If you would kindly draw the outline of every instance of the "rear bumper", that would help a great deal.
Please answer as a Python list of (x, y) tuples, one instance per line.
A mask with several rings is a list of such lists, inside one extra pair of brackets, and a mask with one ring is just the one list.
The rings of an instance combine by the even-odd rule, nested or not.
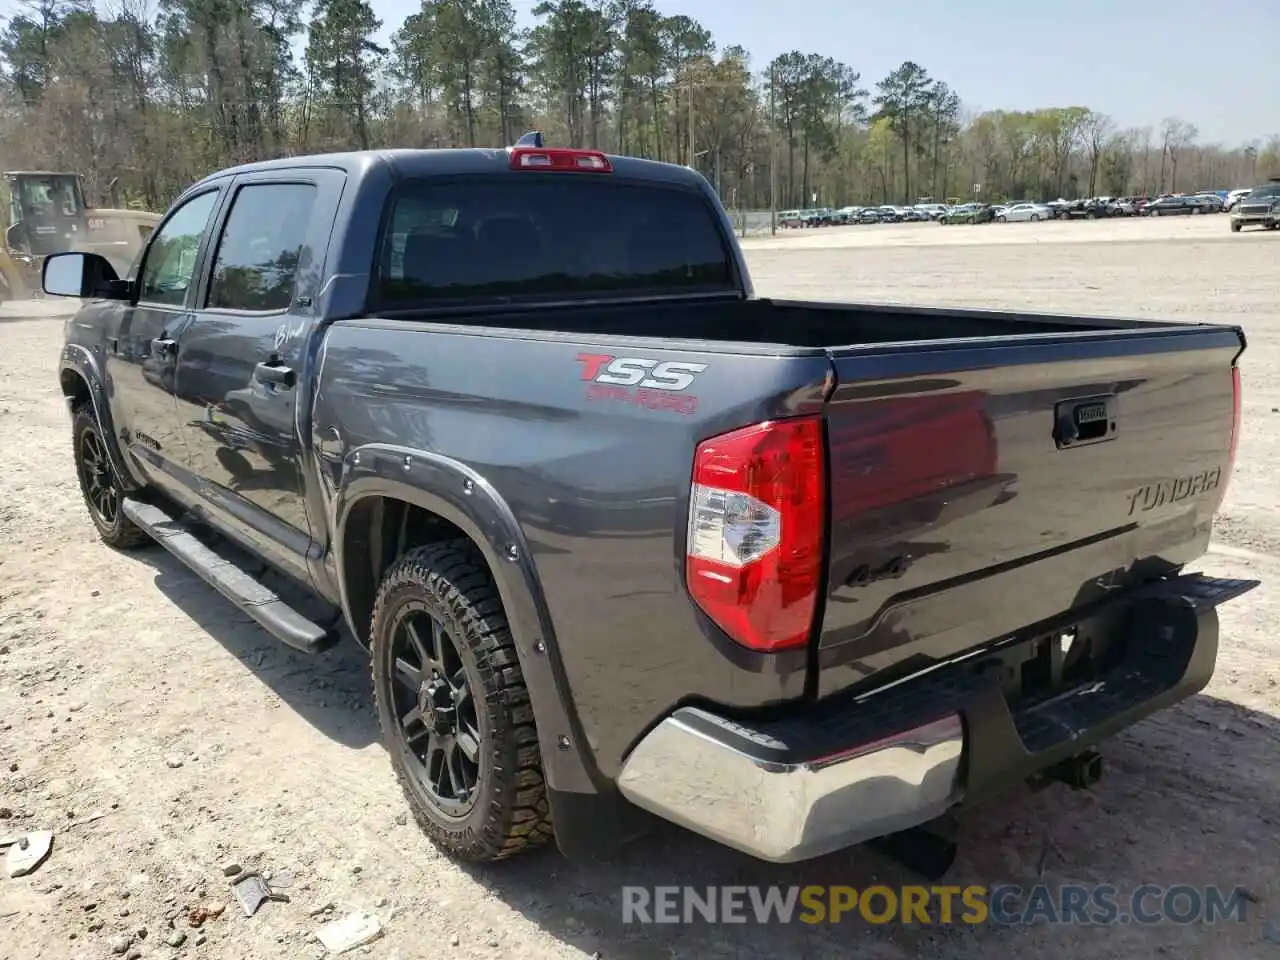
[[(980, 656), (949, 664), (875, 694), (841, 704), (822, 702), (803, 717), (746, 725), (691, 706), (679, 709), (660, 722), (630, 753), (618, 781), (619, 791), (638, 807), (765, 861), (786, 862), (803, 860), (925, 823), (961, 803), (971, 803), (1081, 752), (1152, 713), (1187, 698), (1204, 687), (1213, 673), (1218, 637), (1217, 606), (1254, 588), (1258, 581), (1226, 580), (1190, 575), (1146, 587), (1091, 613), (1077, 628), (1077, 635), (1106, 630), (1120, 643), (1118, 659), (1101, 675), (1025, 708), (1010, 708), (1000, 677), (999, 659)], [(1058, 631), (1041, 631), (1017, 644), (1057, 642)]]

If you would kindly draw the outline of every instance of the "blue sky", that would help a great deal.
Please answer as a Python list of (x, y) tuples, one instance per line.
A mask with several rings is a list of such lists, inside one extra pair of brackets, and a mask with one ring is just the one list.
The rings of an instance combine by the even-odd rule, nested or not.
[[(1235, 143), (1280, 133), (1280, 0), (1073, 0), (1044, 4), (1010, 0), (654, 0), (662, 13), (690, 15), (709, 29), (721, 47), (739, 43), (750, 51), (757, 70), (775, 55), (792, 49), (832, 56), (860, 71), (868, 88), (905, 59), (913, 59), (957, 90), (969, 108), (982, 109), (1080, 105), (1110, 113), (1123, 126), (1158, 125), (1163, 116), (1177, 116), (1198, 125), (1203, 141)], [(370, 0), (388, 35), (419, 5), (419, 0)], [(538, 0), (512, 0), (525, 24)]]

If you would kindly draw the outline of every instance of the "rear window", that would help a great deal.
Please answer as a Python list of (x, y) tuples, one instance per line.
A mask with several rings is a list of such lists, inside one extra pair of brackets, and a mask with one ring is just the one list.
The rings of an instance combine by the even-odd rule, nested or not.
[(380, 307), (392, 309), (455, 299), (529, 299), (721, 290), (731, 286), (733, 271), (714, 209), (700, 195), (679, 189), (560, 175), (516, 174), (470, 181), (411, 180), (396, 193), (379, 250), (377, 300)]

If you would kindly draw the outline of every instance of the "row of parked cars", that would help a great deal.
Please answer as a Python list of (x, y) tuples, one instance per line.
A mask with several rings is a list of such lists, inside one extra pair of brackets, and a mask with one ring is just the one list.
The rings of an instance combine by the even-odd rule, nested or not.
[(798, 228), (877, 223), (936, 222), (943, 224), (1002, 222), (1034, 222), (1059, 219), (1100, 219), (1117, 217), (1191, 215), (1222, 213), (1232, 210), (1250, 190), (1185, 194), (1166, 194), (1158, 196), (1098, 197), (1081, 199), (989, 204), (975, 202), (950, 204), (923, 202), (910, 206), (883, 205), (784, 211), (779, 214), (779, 225), (789, 228)]

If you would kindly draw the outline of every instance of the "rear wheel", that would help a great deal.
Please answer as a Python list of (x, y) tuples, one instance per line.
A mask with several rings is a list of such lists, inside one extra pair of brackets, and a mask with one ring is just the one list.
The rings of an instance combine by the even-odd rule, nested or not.
[(1241, 231), (1242, 227), (1241, 223), (1235, 222), (1231, 222), (1230, 227), (1231, 231), (1237, 233)]
[(91, 407), (86, 403), (76, 409), (73, 419), (73, 452), (78, 480), (86, 506), (101, 539), (110, 546), (121, 549), (133, 548), (150, 542), (149, 536), (125, 516), (122, 508), (125, 495), (124, 488), (110, 460), (106, 441)]
[(374, 694), (384, 742), (408, 803), (420, 827), (445, 852), (467, 862), (500, 860), (553, 837), (533, 712), (509, 627), (489, 572), (468, 540), (424, 546), (408, 552), (385, 573), (375, 601), (371, 632)]

